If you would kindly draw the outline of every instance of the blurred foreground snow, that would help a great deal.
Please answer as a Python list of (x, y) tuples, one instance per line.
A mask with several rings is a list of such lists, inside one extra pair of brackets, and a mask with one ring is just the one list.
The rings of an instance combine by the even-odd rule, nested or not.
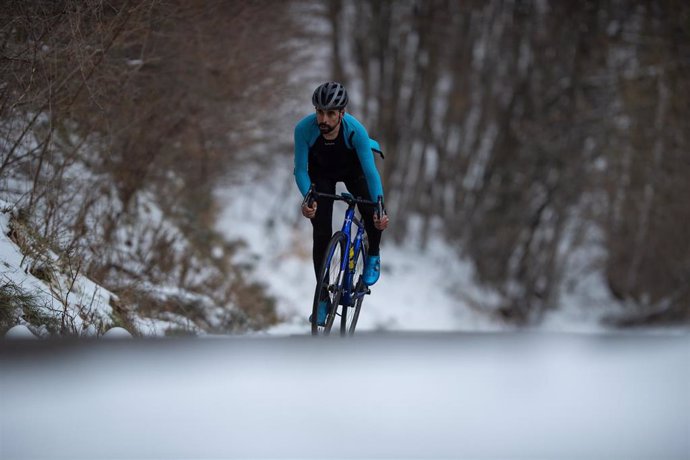
[(687, 460), (690, 456), (690, 342), (687, 335), (577, 335), (536, 333), (430, 334), (363, 334), (353, 340), (320, 340), (308, 337), (100, 341), (79, 342), (5, 341), (0, 347), (0, 459), (116, 459), (289, 458), (382, 458), (557, 459), (612, 459)]

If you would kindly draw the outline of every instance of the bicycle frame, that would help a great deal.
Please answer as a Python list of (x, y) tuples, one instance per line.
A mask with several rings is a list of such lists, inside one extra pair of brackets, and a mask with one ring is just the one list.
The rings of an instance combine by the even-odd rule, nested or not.
[[(358, 258), (363, 245), (364, 226), (355, 216), (355, 202), (348, 204), (343, 225), (342, 231), (346, 236), (346, 241), (345, 254), (347, 254), (347, 258), (343, 257), (341, 268), (344, 274), (344, 281), (343, 286), (348, 288), (342, 294), (341, 301), (343, 306), (351, 306), (360, 297), (364, 296), (365, 292), (355, 292), (354, 278), (355, 272), (355, 262)], [(356, 236), (352, 240), (351, 229), (353, 222), (357, 228)]]
[[(348, 257), (343, 257), (341, 265), (341, 270), (344, 278), (337, 283), (343, 288), (340, 303), (345, 307), (354, 305), (357, 300), (368, 293), (368, 289), (357, 292), (354, 279), (356, 267), (355, 264), (363, 248), (363, 238), (365, 230), (364, 224), (355, 216), (355, 206), (358, 204), (377, 206), (377, 212), (380, 216), (382, 207), (381, 201), (377, 202), (373, 202), (356, 198), (347, 192), (340, 195), (334, 195), (317, 192), (312, 188), (305, 199), (305, 203), (308, 203), (310, 199), (321, 197), (341, 201), (345, 201), (348, 205), (341, 231), (346, 237), (345, 246), (344, 250)], [(352, 226), (353, 222), (357, 228), (354, 238), (352, 236)]]

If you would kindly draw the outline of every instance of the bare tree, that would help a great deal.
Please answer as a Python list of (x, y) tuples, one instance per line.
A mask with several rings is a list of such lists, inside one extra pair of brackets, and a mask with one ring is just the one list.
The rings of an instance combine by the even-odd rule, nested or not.
[[(544, 3), (491, 1), (482, 3), (409, 0), (405, 2), (342, 2), (333, 30), (351, 30), (352, 41), (349, 63), (356, 69), (348, 77), (362, 84), (365, 107), (358, 108), (390, 154), (383, 165), (389, 210), (404, 223), (412, 214), (422, 218), (423, 241), (433, 223), (441, 221), (449, 239), (462, 242), (462, 252), (473, 259), (479, 279), (496, 289), (504, 298), (500, 316), (521, 324), (539, 321), (544, 312), (556, 306), (568, 256), (562, 249), (565, 241), (577, 241), (571, 234), (581, 218), (606, 232), (608, 256), (606, 273), (613, 293), (657, 317), (687, 318), (687, 267), (690, 256), (674, 222), (686, 215), (688, 207), (674, 198), (686, 190), (674, 173), (687, 170), (681, 157), (687, 142), (688, 100), (687, 61), (690, 38), (685, 26), (690, 8), (675, 2)], [(399, 239), (407, 232), (405, 224), (396, 226)]]
[[(109, 2), (64, 0), (54, 2), (32, 1), (7, 1), (0, 14), (0, 171), (22, 214), (58, 254), (69, 250), (84, 273), (121, 294), (134, 305), (142, 305), (141, 291), (129, 289), (134, 284), (156, 283), (181, 286), (235, 312), (226, 319), (237, 323), (226, 327), (259, 327), (276, 320), (271, 301), (230, 260), (233, 247), (213, 230), (218, 207), (212, 192), (223, 175), (249, 161), (264, 161), (256, 146), (267, 141), (256, 136), (257, 125), (276, 123), (275, 99), (288, 88), (281, 77), (292, 65), (290, 35), (294, 33), (287, 3), (265, 0), (239, 2), (158, 0)], [(225, 262), (218, 261), (212, 248), (223, 248)]]

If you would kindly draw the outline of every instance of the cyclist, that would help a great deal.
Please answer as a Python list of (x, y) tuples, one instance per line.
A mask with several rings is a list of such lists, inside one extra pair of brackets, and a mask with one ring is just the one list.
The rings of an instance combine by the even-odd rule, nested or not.
[[(336, 182), (343, 182), (351, 195), (372, 201), (383, 199), (383, 189), (379, 173), (376, 167), (372, 148), (379, 145), (370, 139), (364, 126), (354, 117), (345, 111), (349, 98), (346, 90), (342, 84), (331, 81), (318, 86), (311, 97), (316, 112), (305, 117), (296, 125), (294, 133), (294, 172), (297, 186), (304, 197), (313, 183), (317, 192), (335, 194)], [(303, 204), (302, 214), (311, 220), (313, 228), (313, 263), (318, 282), (318, 271), (332, 234), (332, 223), (333, 201), (323, 199), (321, 203)], [(379, 220), (371, 206), (358, 206), (364, 223), (369, 245), (362, 281), (369, 286), (376, 283), (380, 275), (380, 261), (379, 248), (382, 231), (387, 228), (389, 220), (385, 212)], [(318, 306), (317, 323), (323, 326), (328, 312), (327, 302), (323, 301)]]

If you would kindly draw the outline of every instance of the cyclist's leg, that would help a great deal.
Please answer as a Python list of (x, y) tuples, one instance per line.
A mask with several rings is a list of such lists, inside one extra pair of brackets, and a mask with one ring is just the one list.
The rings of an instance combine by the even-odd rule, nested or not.
[[(327, 248), (332, 235), (332, 222), (333, 200), (318, 200), (316, 215), (311, 221), (313, 228), (313, 260), (315, 275), (318, 281), (318, 274)], [(315, 191), (334, 195), (336, 187), (336, 182), (322, 175), (315, 174), (309, 177), (315, 186)]]
[[(363, 220), (368, 240), (368, 255), (378, 257), (382, 231), (375, 228), (373, 218), (375, 211), (374, 207), (370, 206), (363, 206), (357, 205)], [(364, 175), (363, 174), (356, 174), (344, 181), (349, 192), (356, 197), (360, 197), (372, 201)]]

